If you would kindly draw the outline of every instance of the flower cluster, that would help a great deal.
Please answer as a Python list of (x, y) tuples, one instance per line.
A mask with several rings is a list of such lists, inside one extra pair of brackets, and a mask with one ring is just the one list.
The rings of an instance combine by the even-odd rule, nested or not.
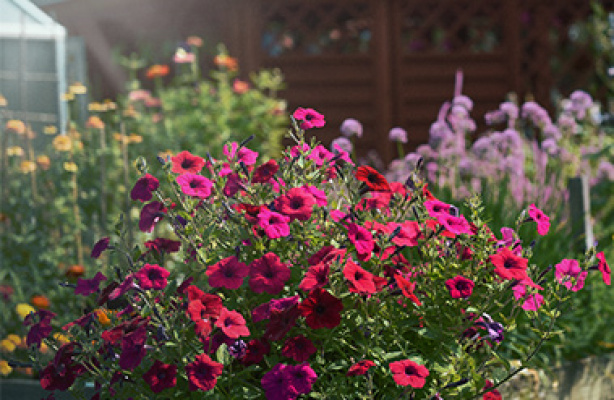
[[(285, 151), (280, 159), (260, 160), (259, 155), (246, 147), (247, 141), (225, 145), (223, 159), (203, 158), (186, 151), (163, 163), (163, 178), (158, 178), (141, 162), (142, 176), (132, 188), (132, 198), (143, 203), (139, 228), (155, 237), (135, 249), (126, 247), (121, 229), (94, 245), (92, 257), (115, 251), (122, 259), (89, 279), (80, 278), (72, 291), (87, 298), (92, 310), (60, 328), (70, 341), (62, 344), (53, 341), (52, 328), (58, 327), (52, 311), (40, 311), (27, 317), (29, 344), (47, 342), (57, 350), (53, 360), (42, 365), (41, 384), (47, 390), (63, 390), (94, 381), (96, 397), (149, 398), (156, 392), (168, 397), (185, 397), (194, 391), (213, 392), (231, 399), (264, 396), (269, 399), (295, 399), (306, 393), (324, 398), (354, 397), (359, 392), (369, 398), (471, 396), (493, 391), (504, 376), (518, 372), (496, 361), (499, 349), (518, 332), (533, 336), (535, 347), (551, 336), (559, 304), (579, 289), (593, 269), (609, 283), (610, 270), (601, 253), (589, 252), (583, 261), (563, 260), (555, 269), (530, 263), (532, 245), (525, 244), (512, 228), (498, 238), (479, 216), (479, 200), (474, 198), (464, 207), (439, 201), (416, 172), (404, 183), (389, 181), (374, 168), (354, 165), (348, 153), (338, 148), (333, 152), (305, 140), (303, 130), (324, 125), (324, 118), (313, 109), (299, 109), (294, 115), (302, 128), (290, 133), (297, 144)], [(531, 219), (519, 220), (546, 235), (548, 217), (531, 205)], [(184, 262), (176, 262), (168, 253), (180, 254)], [(516, 326), (521, 314), (529, 327)], [(157, 236), (171, 228), (173, 237)], [(525, 363), (532, 358), (529, 347)]]

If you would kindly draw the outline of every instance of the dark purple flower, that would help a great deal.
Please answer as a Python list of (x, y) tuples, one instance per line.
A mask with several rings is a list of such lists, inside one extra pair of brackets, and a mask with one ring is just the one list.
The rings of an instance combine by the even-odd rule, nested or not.
[(134, 275), (130, 273), (120, 285), (111, 292), (109, 296), (109, 300), (114, 300), (120, 297), (126, 293), (131, 289), (135, 288), (136, 286), (134, 282)]
[[(34, 313), (29, 314), (24, 320), (24, 326), (31, 326), (26, 339), (26, 343), (28, 347), (35, 345), (39, 348), (43, 339), (47, 337), (51, 333), (52, 329), (50, 322), (56, 315), (55, 313), (42, 309), (41, 309)], [(34, 321), (38, 320), (38, 322)]]
[(139, 200), (143, 202), (151, 200), (153, 196), (152, 192), (158, 189), (159, 185), (159, 180), (150, 174), (147, 174), (138, 179), (131, 192), (131, 200)]
[(177, 370), (177, 366), (172, 364), (165, 364), (158, 360), (156, 360), (152, 366), (143, 376), (143, 377), (154, 393), (158, 393), (167, 388), (174, 387), (177, 381), (176, 376)]
[(261, 384), (265, 392), (267, 400), (282, 400), (295, 399), (299, 393), (293, 386), (291, 386), (289, 381), (290, 377), (285, 371), (288, 366), (284, 364), (277, 364), (261, 378)]
[(145, 345), (147, 334), (146, 325), (141, 325), (135, 330), (129, 333), (123, 337), (121, 347), (121, 353), (119, 363), (120, 368), (133, 371), (141, 362), (146, 353)]
[(89, 296), (90, 294), (98, 292), (100, 283), (105, 280), (107, 280), (106, 276), (99, 271), (94, 278), (90, 279), (83, 279), (79, 278), (77, 282), (77, 286), (74, 293), (79, 294), (85, 296)]
[(179, 251), (182, 242), (170, 239), (162, 238), (157, 238), (153, 240), (144, 242), (145, 247), (151, 250), (155, 251), (159, 253), (169, 253), (167, 254), (173, 253)]
[(232, 344), (228, 347), (228, 351), (231, 356), (237, 359), (241, 359), (242, 358), (246, 355), (247, 351), (247, 345), (243, 340), (239, 339)]
[(162, 218), (165, 207), (162, 203), (157, 201), (152, 201), (154, 202), (149, 203), (142, 208), (140, 215), (139, 225), (139, 229), (144, 232), (148, 233), (152, 232), (157, 222)]
[(96, 259), (100, 257), (101, 253), (108, 248), (110, 240), (109, 236), (104, 238), (100, 239), (94, 246), (91, 252), (91, 257)]
[(46, 368), (44, 368), (40, 375), (40, 383), (42, 388), (49, 391), (57, 390), (64, 391), (71, 387), (77, 377), (85, 372), (85, 367), (81, 364), (75, 363), (73, 358), (75, 346), (75, 343), (71, 342), (63, 345), (56, 354), (54, 360), (50, 361)]

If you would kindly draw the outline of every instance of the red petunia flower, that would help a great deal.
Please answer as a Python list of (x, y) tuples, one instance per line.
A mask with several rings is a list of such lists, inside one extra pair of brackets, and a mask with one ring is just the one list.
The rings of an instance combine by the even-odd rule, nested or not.
[(403, 295), (407, 298), (411, 300), (415, 305), (421, 306), (422, 304), (418, 297), (414, 293), (415, 285), (417, 284), (411, 282), (403, 277), (398, 273), (393, 276), (398, 286), (401, 290)]
[(182, 192), (187, 195), (203, 199), (208, 198), (211, 194), (213, 186), (213, 182), (203, 176), (190, 173), (184, 173), (186, 174), (179, 175), (176, 180), (180, 187)]
[(298, 335), (300, 336), (293, 337), (286, 340), (282, 349), (282, 356), (294, 359), (296, 362), (301, 363), (307, 361), (311, 355), (315, 354), (317, 350), (311, 341), (303, 335)]
[(171, 157), (172, 165), (171, 172), (179, 174), (183, 174), (188, 173), (196, 174), (201, 171), (205, 164), (205, 160), (202, 158), (194, 155), (187, 151), (183, 151), (175, 156)]
[(281, 213), (289, 217), (291, 221), (296, 219), (300, 221), (305, 221), (310, 218), (313, 210), (313, 207), (316, 203), (315, 199), (305, 188), (291, 188), (286, 194), (276, 199), (275, 205), (275, 209)]
[(348, 260), (343, 270), (343, 274), (349, 282), (350, 286), (350, 292), (365, 294), (372, 294), (376, 292), (376, 287), (373, 279), (374, 275), (365, 270), (351, 260)]
[(167, 279), (170, 275), (170, 271), (156, 264), (145, 264), (141, 269), (134, 274), (134, 277), (139, 280), (139, 285), (143, 290), (147, 290), (151, 289), (160, 290), (164, 289), (167, 285)]
[[(495, 389), (488, 392), (483, 395), (482, 400), (502, 400), (502, 396), (498, 390), (496, 389)], [(486, 380), (485, 386), (484, 386), (483, 390), (486, 390), (491, 388), (494, 386), (490, 380)]]
[(530, 280), (526, 272), (528, 264), (528, 260), (517, 256), (508, 248), (504, 247), (496, 254), (488, 256), (495, 268), (494, 272), (503, 279), (507, 280), (511, 280), (515, 279), (520, 280)]
[(596, 257), (599, 261), (598, 265), (598, 269), (602, 274), (603, 280), (606, 285), (610, 285), (611, 283), (611, 271), (609, 266), (605, 258), (604, 251), (597, 253)]
[(213, 389), (217, 382), (217, 377), (221, 375), (223, 370), (223, 364), (214, 361), (207, 355), (203, 353), (197, 356), (194, 361), (186, 365), (185, 369), (189, 382), (189, 389), (192, 391), (199, 390), (208, 391)]
[(474, 286), (474, 282), (462, 276), (459, 275), (455, 277), (447, 280), (445, 283), (449, 291), (452, 298), (468, 298), (471, 294)]
[(340, 299), (336, 298), (327, 291), (321, 288), (315, 288), (309, 295), (298, 307), (301, 314), (306, 317), (306, 323), (311, 329), (327, 328), (331, 329), (340, 324), (341, 318), (340, 314), (343, 309), (343, 305)]
[(315, 265), (310, 266), (299, 286), (300, 289), (308, 292), (316, 288), (320, 287), (324, 287), (328, 282), (328, 276), (330, 268), (328, 264), (324, 263), (320, 263)]
[(355, 177), (360, 181), (365, 183), (368, 189), (372, 191), (390, 191), (390, 187), (385, 177), (373, 168), (369, 166), (361, 166), (357, 168), (355, 173)]
[(131, 191), (131, 200), (139, 200), (143, 202), (151, 200), (153, 196), (152, 192), (158, 189), (159, 185), (159, 182), (157, 178), (150, 174), (147, 174), (138, 179)]
[(422, 388), (425, 384), (426, 377), (430, 374), (427, 368), (410, 360), (402, 360), (388, 364), (393, 375), (394, 380), (398, 385), (405, 386), (410, 386), (414, 388)]
[(164, 389), (176, 386), (177, 378), (176, 380), (177, 366), (172, 364), (165, 364), (158, 360), (157, 359), (147, 372), (143, 374), (143, 379), (149, 386), (154, 393), (158, 393), (164, 390)]
[(267, 183), (274, 175), (279, 169), (277, 162), (273, 158), (265, 163), (256, 168), (252, 176), (251, 183)]
[(235, 339), (241, 336), (249, 336), (250, 332), (246, 325), (246, 321), (241, 314), (235, 311), (229, 310), (223, 308), (215, 324), (216, 327), (220, 328), (225, 335), (230, 338)]
[(325, 121), (324, 116), (315, 110), (311, 108), (306, 109), (299, 107), (294, 111), (293, 116), (294, 119), (302, 121), (300, 125), (301, 129), (305, 130), (313, 128), (320, 128), (325, 125)]
[(545, 214), (532, 203), (529, 207), (529, 215), (537, 224), (537, 228), (538, 234), (542, 235), (542, 236), (547, 234), (549, 230), (550, 226), (549, 217)]
[(230, 256), (207, 268), (206, 274), (209, 278), (209, 285), (216, 288), (221, 287), (233, 290), (238, 289), (243, 283), (244, 278), (249, 274), (249, 269), (246, 264), (239, 261), (236, 256)]
[(249, 284), (251, 289), (256, 293), (261, 293), (266, 292), (270, 294), (278, 294), (283, 288), (286, 281), (290, 279), (291, 272), (287, 264), (282, 263), (276, 254), (269, 252), (262, 257), (253, 261), (249, 264), (250, 272), (250, 277)]
[(369, 360), (361, 360), (351, 366), (346, 374), (348, 376), (350, 376), (365, 375), (370, 368), (376, 365), (373, 361)]

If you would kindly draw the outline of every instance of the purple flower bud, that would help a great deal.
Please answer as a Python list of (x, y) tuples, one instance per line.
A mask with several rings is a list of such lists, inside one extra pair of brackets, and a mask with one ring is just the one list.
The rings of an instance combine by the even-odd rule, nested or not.
[(389, 140), (396, 142), (399, 142), (404, 144), (407, 143), (407, 132), (403, 128), (397, 127), (393, 127), (389, 132)]
[(355, 135), (359, 138), (362, 137), (363, 131), (363, 126), (359, 121), (355, 119), (350, 118), (343, 121), (340, 130), (342, 134), (347, 137), (351, 137), (351, 136)]

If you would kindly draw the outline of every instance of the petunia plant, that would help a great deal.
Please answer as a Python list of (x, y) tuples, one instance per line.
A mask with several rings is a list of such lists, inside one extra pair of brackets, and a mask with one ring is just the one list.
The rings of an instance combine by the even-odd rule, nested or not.
[[(419, 168), (404, 182), (390, 182), (374, 168), (355, 165), (348, 153), (338, 148), (332, 152), (315, 142), (306, 143), (303, 130), (323, 126), (325, 117), (311, 109), (298, 109), (289, 135), (296, 142), (277, 159), (263, 159), (248, 147), (249, 141), (225, 144), (220, 160), (186, 152), (160, 161), (163, 173), (155, 177), (144, 158), (137, 161), (141, 174), (132, 191), (134, 201), (143, 203), (138, 228), (152, 237), (143, 246), (127, 247), (121, 223), (114, 234), (101, 239), (93, 248), (92, 257), (115, 251), (122, 259), (89, 279), (83, 278), (65, 288), (87, 299), (89, 307), (76, 321), (64, 321), (51, 310), (30, 314), (28, 340), (33, 349), (43, 342), (56, 351), (52, 361), (32, 352), (32, 363), (40, 369), (41, 387), (50, 391), (73, 390), (79, 394), (88, 385), (94, 387), (94, 397), (139, 398), (240, 398), (294, 399), (301, 398), (405, 398), (424, 399), (498, 397), (497, 387), (529, 365), (540, 345), (554, 334), (555, 324), (569, 299), (589, 279), (609, 281), (611, 272), (602, 254), (591, 248), (581, 260), (564, 259), (554, 267), (530, 262), (540, 243), (526, 243), (518, 233), (521, 224), (546, 236), (549, 218), (533, 205), (501, 236), (492, 232), (481, 218), (481, 203), (475, 196), (464, 204), (444, 203), (429, 191)], [(519, 335), (529, 338), (520, 367), (512, 367), (501, 353)]]

